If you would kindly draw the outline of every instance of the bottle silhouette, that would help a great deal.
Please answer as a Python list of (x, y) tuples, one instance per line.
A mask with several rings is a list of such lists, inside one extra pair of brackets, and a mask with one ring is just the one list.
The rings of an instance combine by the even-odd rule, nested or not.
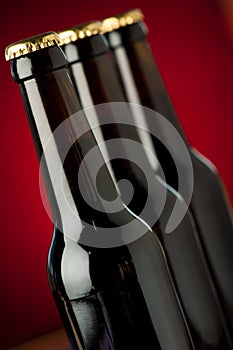
[[(157, 237), (144, 222), (134, 215), (123, 203), (117, 191), (107, 167), (102, 165), (101, 178), (96, 185), (91, 174), (96, 165), (83, 159), (97, 144), (94, 136), (83, 113), (68, 71), (65, 55), (59, 47), (60, 40), (56, 33), (50, 32), (9, 45), (6, 49), (6, 59), (11, 59), (11, 69), (13, 81), (18, 82), (30, 126), (32, 135), (42, 171), (51, 209), (54, 231), (48, 258), (48, 276), (50, 287), (70, 342), (72, 349), (180, 349), (192, 349), (192, 345), (180, 305), (167, 264), (164, 252)], [(116, 210), (108, 213), (102, 198), (109, 202), (114, 201)], [(96, 162), (102, 159), (102, 155), (97, 146)], [(87, 131), (80, 135), (79, 131), (84, 127)]]
[[(112, 51), (114, 63), (127, 101), (141, 104), (158, 112), (164, 117), (176, 128), (189, 150), (194, 172), (194, 187), (190, 207), (198, 227), (198, 232), (208, 265), (231, 333), (233, 334), (233, 285), (233, 241), (232, 214), (223, 186), (222, 181), (215, 166), (189, 144), (183, 130), (164, 84), (147, 40), (147, 28), (143, 20), (143, 16), (140, 10), (133, 10), (125, 13), (103, 20), (103, 28)], [(154, 150), (165, 173), (167, 183), (177, 190), (178, 181), (176, 169), (173, 160), (168, 152), (158, 140), (153, 137)], [(185, 175), (187, 170), (186, 165), (181, 163)], [(166, 131), (162, 128), (158, 131), (166, 136)], [(166, 140), (169, 145), (169, 135)], [(176, 159), (176, 163), (181, 160)], [(131, 21), (126, 20), (130, 17)]]
[[(59, 32), (62, 43), (61, 47), (66, 54), (72, 76), (82, 107), (86, 108), (87, 117), (90, 124), (97, 125), (99, 119), (99, 128), (94, 128), (97, 142), (102, 145), (104, 141), (118, 139), (117, 147), (121, 158), (115, 159), (115, 148), (110, 147), (104, 150), (106, 159), (109, 151), (114, 177), (118, 183), (123, 199), (125, 189), (120, 186), (120, 180), (127, 179), (134, 186), (134, 196), (128, 205), (130, 209), (148, 223), (158, 236), (165, 250), (185, 314), (194, 344), (197, 349), (215, 349), (230, 348), (225, 321), (222, 315), (209, 272), (205, 263), (193, 220), (191, 215), (188, 211), (179, 225), (170, 235), (165, 232), (166, 226), (174, 204), (178, 200), (181, 207), (186, 205), (173, 190), (166, 188), (167, 194), (165, 207), (158, 221), (153, 221), (159, 211), (159, 200), (164, 187), (161, 180), (156, 177), (149, 161), (142, 147), (136, 148), (137, 158), (142, 169), (132, 162), (132, 150), (127, 148), (121, 140), (126, 139), (131, 140), (140, 144), (140, 140), (131, 118), (131, 112), (137, 112), (135, 107), (132, 111), (125, 101), (117, 76), (109, 56), (108, 46), (104, 37), (100, 34), (101, 28), (98, 22), (91, 22)], [(77, 36), (81, 32), (88, 31), (89, 35), (81, 39)], [(143, 215), (142, 210), (147, 200), (149, 201), (149, 207)], [(122, 114), (128, 125), (120, 123)], [(113, 122), (109, 124), (105, 124), (111, 115)], [(147, 181), (152, 184), (148, 195)], [(157, 225), (162, 229), (157, 233)], [(94, 35), (90, 35), (90, 28), (92, 29)], [(106, 106), (100, 105), (108, 102)], [(91, 105), (96, 107), (88, 109)], [(140, 171), (144, 169), (145, 175)]]

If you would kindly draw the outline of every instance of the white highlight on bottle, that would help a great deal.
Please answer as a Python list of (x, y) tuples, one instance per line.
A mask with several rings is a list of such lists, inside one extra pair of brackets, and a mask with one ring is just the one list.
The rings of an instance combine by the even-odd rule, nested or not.
[(105, 144), (105, 141), (100, 127), (98, 127), (99, 121), (98, 116), (95, 109), (94, 104), (88, 84), (84, 71), (83, 66), (81, 62), (78, 62), (71, 65), (71, 67), (76, 86), (78, 86), (79, 90), (79, 95), (81, 103), (83, 108), (93, 107), (86, 116), (89, 124), (96, 139), (101, 152), (112, 178), (117, 189), (117, 183), (111, 164), (109, 160), (109, 154)]
[[(132, 117), (136, 123), (141, 125), (142, 128), (137, 129), (138, 133), (143, 145), (152, 152), (146, 152), (147, 157), (153, 170), (157, 173), (159, 165), (158, 159), (154, 156), (156, 155), (152, 140), (150, 134), (144, 130), (148, 129), (147, 121), (146, 121), (143, 109), (144, 106), (140, 107), (140, 99), (138, 93), (136, 89), (133, 75), (131, 70), (129, 61), (126, 54), (125, 50), (122, 46), (115, 48), (115, 55), (117, 60), (117, 64), (121, 74), (121, 78), (123, 82), (128, 102), (133, 103), (139, 104), (137, 110), (133, 109)], [(152, 158), (151, 154), (155, 154)]]

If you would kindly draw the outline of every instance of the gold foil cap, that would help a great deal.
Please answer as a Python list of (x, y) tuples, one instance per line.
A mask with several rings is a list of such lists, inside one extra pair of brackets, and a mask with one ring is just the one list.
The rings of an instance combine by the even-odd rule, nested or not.
[(72, 27), (66, 30), (58, 32), (58, 34), (60, 38), (60, 45), (68, 44), (77, 40), (87, 38), (85, 37), (90, 37), (94, 35), (100, 34), (102, 31), (102, 25), (100, 21), (92, 21), (73, 27)]
[(5, 57), (7, 61), (16, 58), (36, 51), (59, 44), (60, 40), (58, 34), (54, 32), (47, 32), (42, 34), (25, 39), (12, 44), (6, 47), (5, 52)]
[(109, 32), (119, 29), (120, 27), (124, 27), (128, 25), (131, 25), (138, 22), (143, 20), (144, 16), (141, 10), (139, 9), (133, 9), (126, 12), (119, 14), (115, 16), (106, 18), (102, 20), (102, 32), (103, 34)]

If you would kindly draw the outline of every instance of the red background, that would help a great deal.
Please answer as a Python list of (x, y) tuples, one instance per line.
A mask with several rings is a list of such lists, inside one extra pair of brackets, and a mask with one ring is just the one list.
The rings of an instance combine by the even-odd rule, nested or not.
[(9, 62), (4, 62), (4, 47), (15, 41), (50, 30), (59, 30), (82, 22), (107, 16), (139, 6), (145, 14), (145, 20), (150, 30), (149, 41), (183, 126), (191, 143), (200, 151), (216, 164), (233, 200), (232, 134), (233, 128), (233, 41), (228, 33), (222, 13), (214, 0), (153, 0), (130, 0), (83, 2), (73, 0), (61, 3), (42, 0), (36, 2), (26, 1), (9, 2), (1, 6), (1, 134), (0, 141), (1, 163), (1, 230), (0, 273), (1, 278), (0, 293), (0, 348), (2, 349), (50, 331), (62, 325), (49, 290), (46, 275), (47, 252), (51, 241), (52, 227), (41, 202), (38, 184), (38, 164), (18, 87), (12, 81), (9, 68)]

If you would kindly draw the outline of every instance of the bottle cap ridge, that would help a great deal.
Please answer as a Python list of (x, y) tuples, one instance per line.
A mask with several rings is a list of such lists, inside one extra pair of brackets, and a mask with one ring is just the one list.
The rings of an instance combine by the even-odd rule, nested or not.
[(60, 39), (57, 33), (55, 32), (47, 32), (42, 34), (25, 39), (22, 40), (7, 46), (5, 50), (5, 58), (7, 61), (27, 54), (52, 46), (61, 44), (60, 43)]
[(68, 44), (77, 40), (87, 38), (85, 37), (90, 37), (94, 35), (100, 34), (102, 31), (102, 25), (100, 21), (93, 21), (85, 23), (84, 23), (80, 25), (72, 27), (66, 30), (58, 32), (60, 39), (60, 45)]
[(138, 22), (143, 20), (144, 16), (141, 10), (139, 9), (134, 9), (127, 11), (117, 15), (103, 19), (102, 22), (102, 32), (103, 34), (109, 32), (119, 29), (120, 27), (124, 27), (128, 25), (131, 25)]

